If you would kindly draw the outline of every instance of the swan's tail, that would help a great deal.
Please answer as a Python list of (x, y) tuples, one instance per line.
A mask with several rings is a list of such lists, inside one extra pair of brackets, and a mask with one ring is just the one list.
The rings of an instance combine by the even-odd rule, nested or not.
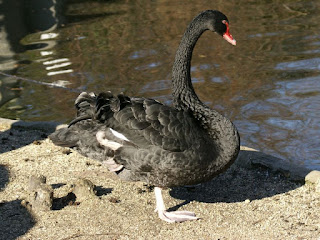
[(53, 141), (53, 143), (60, 146), (69, 147), (77, 147), (79, 141), (84, 141), (85, 138), (88, 142), (93, 136), (95, 139), (95, 132), (103, 130), (108, 127), (106, 121), (112, 117), (114, 112), (117, 112), (130, 102), (130, 98), (122, 94), (115, 96), (110, 92), (100, 93), (98, 96), (93, 93), (88, 93), (84, 92), (79, 95), (75, 101), (75, 106), (77, 110), (77, 117), (70, 122), (68, 128), (59, 129), (48, 137)]
[[(82, 121), (89, 119), (94, 119), (95, 110), (96, 102), (96, 97), (93, 93), (89, 93), (83, 92), (77, 98), (75, 102), (75, 106), (77, 110), (77, 117), (68, 124), (70, 125), (66, 128), (59, 129), (50, 135), (49, 137), (55, 145), (66, 147), (77, 147), (80, 139), (85, 137), (82, 131), (82, 137), (81, 135), (81, 130), (90, 129), (90, 125), (89, 121)], [(75, 124), (79, 122), (83, 122), (80, 124)]]
[[(90, 158), (102, 161), (109, 159), (109, 169), (112, 171), (119, 171), (121, 167), (112, 162), (115, 149), (103, 142), (113, 143), (117, 145), (117, 147), (121, 146), (124, 140), (119, 141), (111, 131), (108, 120), (113, 117), (113, 114), (126, 106), (130, 101), (131, 99), (121, 94), (117, 96), (113, 96), (110, 92), (102, 93), (98, 95), (82, 92), (75, 101), (75, 106), (77, 110), (77, 117), (71, 121), (68, 127), (60, 129), (51, 134), (49, 137), (55, 145), (66, 147), (71, 147), (77, 150), (81, 154)], [(108, 135), (105, 138), (110, 138), (111, 142), (104, 140), (104, 135)]]
[(112, 117), (113, 113), (118, 111), (123, 108), (126, 104), (130, 102), (130, 98), (122, 94), (115, 96), (110, 92), (100, 93), (97, 97), (94, 93), (90, 93), (82, 92), (75, 101), (75, 105), (77, 109), (77, 118), (70, 122), (69, 127), (80, 121), (89, 119), (96, 120), (101, 123), (103, 123), (111, 117)]

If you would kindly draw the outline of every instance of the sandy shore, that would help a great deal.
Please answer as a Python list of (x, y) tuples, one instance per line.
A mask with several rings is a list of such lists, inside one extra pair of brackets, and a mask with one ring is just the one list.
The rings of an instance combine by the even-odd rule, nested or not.
[[(172, 224), (161, 221), (154, 212), (155, 204), (153, 188), (142, 183), (129, 183), (118, 180), (98, 162), (83, 157), (73, 151), (54, 146), (46, 136), (55, 129), (56, 123), (29, 123), (0, 119), (0, 239), (138, 239), (293, 239), (320, 239), (320, 172), (308, 170), (254, 150), (243, 147), (238, 161), (225, 173), (209, 182), (190, 188), (177, 188), (164, 191), (164, 199), (169, 210), (192, 210), (202, 219), (195, 221)], [(44, 176), (38, 180), (30, 176)]]

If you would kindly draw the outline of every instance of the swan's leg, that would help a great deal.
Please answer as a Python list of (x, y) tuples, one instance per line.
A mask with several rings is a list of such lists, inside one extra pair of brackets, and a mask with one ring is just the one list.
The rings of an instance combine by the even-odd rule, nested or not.
[(187, 211), (179, 211), (167, 212), (165, 206), (164, 202), (162, 197), (161, 188), (157, 187), (155, 187), (154, 192), (155, 190), (156, 202), (156, 207), (155, 211), (158, 212), (159, 218), (163, 220), (171, 223), (176, 222), (181, 222), (191, 220), (195, 220), (199, 219), (199, 218), (195, 216), (195, 213)]

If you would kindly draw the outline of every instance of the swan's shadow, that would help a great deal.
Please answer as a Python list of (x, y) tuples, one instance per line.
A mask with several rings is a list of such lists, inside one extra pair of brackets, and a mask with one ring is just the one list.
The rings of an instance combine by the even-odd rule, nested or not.
[(239, 165), (235, 165), (227, 171), (208, 182), (198, 185), (190, 187), (182, 187), (174, 188), (170, 191), (170, 195), (174, 198), (186, 201), (169, 209), (170, 210), (176, 210), (182, 206), (189, 203), (191, 201), (195, 201), (209, 203), (225, 202), (226, 203), (241, 202), (247, 200), (256, 200), (261, 199), (290, 191), (301, 186), (301, 183), (291, 181), (279, 173), (273, 172), (269, 169), (261, 167), (255, 167), (250, 169), (241, 167)]

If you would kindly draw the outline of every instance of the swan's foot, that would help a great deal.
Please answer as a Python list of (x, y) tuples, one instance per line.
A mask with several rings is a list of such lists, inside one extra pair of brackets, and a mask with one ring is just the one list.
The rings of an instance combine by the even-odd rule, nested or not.
[(106, 164), (109, 170), (109, 171), (114, 172), (121, 171), (119, 170), (123, 169), (123, 165), (118, 164), (111, 158), (110, 158), (102, 163)]
[(195, 216), (195, 213), (187, 211), (178, 211), (168, 212), (164, 210), (160, 210), (162, 211), (158, 211), (158, 215), (160, 219), (170, 223), (177, 222), (182, 222), (191, 220), (195, 220), (199, 219), (199, 218)]
[(166, 211), (164, 203), (161, 192), (161, 188), (157, 187), (155, 187), (154, 192), (155, 190), (156, 202), (156, 207), (155, 212), (158, 212), (158, 215), (160, 219), (170, 223), (177, 222), (182, 222), (192, 220), (196, 220), (200, 218), (196, 217), (195, 213), (187, 211), (178, 211), (168, 212)]

